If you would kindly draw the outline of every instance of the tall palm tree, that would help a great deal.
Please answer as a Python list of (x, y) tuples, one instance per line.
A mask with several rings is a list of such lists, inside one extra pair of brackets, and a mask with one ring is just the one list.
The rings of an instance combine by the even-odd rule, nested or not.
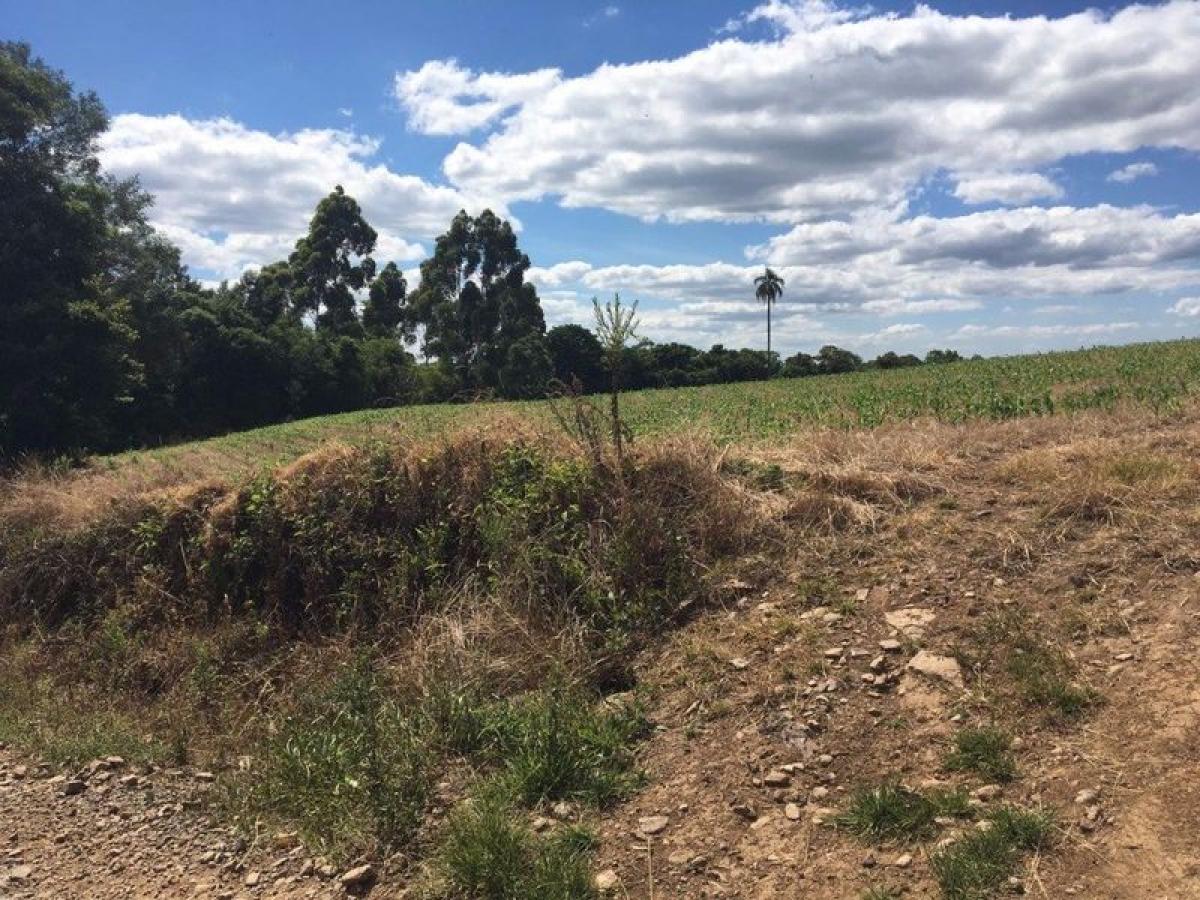
[(784, 280), (780, 277), (770, 268), (765, 268), (764, 273), (754, 279), (756, 299), (765, 304), (767, 311), (767, 351), (769, 356), (771, 350), (771, 307), (783, 293)]

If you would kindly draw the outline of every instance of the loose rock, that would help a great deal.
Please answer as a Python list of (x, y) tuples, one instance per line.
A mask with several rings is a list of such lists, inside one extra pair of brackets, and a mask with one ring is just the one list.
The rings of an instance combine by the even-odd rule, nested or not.
[(645, 835), (656, 835), (662, 832), (668, 827), (670, 820), (668, 816), (661, 815), (641, 817), (639, 820), (639, 832)]
[(374, 882), (376, 878), (376, 873), (374, 869), (371, 865), (367, 864), (356, 867), (349, 870), (342, 875), (340, 881), (343, 886), (349, 888), (357, 888), (366, 886)]
[(952, 657), (938, 655), (922, 650), (917, 653), (907, 664), (907, 668), (931, 678), (943, 681), (958, 687), (963, 687), (963, 679), (959, 663)]

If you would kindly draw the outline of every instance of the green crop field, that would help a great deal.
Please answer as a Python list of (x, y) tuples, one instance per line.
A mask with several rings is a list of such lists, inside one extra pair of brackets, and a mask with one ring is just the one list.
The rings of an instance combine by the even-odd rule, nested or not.
[[(777, 439), (810, 427), (868, 427), (925, 416), (951, 422), (1061, 413), (1130, 404), (1167, 412), (1200, 390), (1200, 340), (1175, 341), (970, 361), (897, 370), (867, 371), (843, 375), (633, 392), (623, 396), (623, 413), (634, 435), (644, 436), (689, 429), (701, 429), (720, 442), (752, 443)], [(200, 456), (213, 475), (284, 463), (329, 440), (357, 443), (396, 436), (416, 438), (435, 436), (501, 416), (514, 416), (550, 427), (554, 424), (546, 401), (426, 405), (363, 411), (297, 421), (159, 449), (130, 452), (95, 461), (102, 466), (117, 468), (147, 464), (191, 468), (189, 457)]]

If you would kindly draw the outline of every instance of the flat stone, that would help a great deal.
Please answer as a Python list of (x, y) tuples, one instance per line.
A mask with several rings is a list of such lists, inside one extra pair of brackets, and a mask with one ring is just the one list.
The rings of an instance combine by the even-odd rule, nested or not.
[(655, 835), (664, 831), (670, 823), (669, 817), (664, 815), (640, 817), (638, 828), (639, 832), (645, 835)]
[(907, 668), (933, 679), (940, 680), (961, 688), (964, 682), (959, 664), (954, 658), (935, 654), (922, 650), (917, 653), (907, 664)]
[(773, 771), (764, 776), (763, 780), (763, 784), (768, 787), (785, 787), (789, 785), (791, 780), (790, 776), (786, 773), (781, 771)]
[(347, 871), (341, 876), (340, 881), (344, 887), (353, 888), (365, 886), (374, 882), (376, 875), (374, 868), (370, 865), (361, 865)]
[(923, 636), (928, 626), (932, 624), (936, 617), (932, 609), (921, 607), (906, 607), (885, 613), (885, 619), (888, 625), (908, 637), (915, 639)]
[(736, 670), (744, 670), (750, 666), (749, 661), (741, 657), (736, 657), (728, 661), (729, 665)]
[(899, 652), (903, 649), (903, 645), (901, 641), (894, 639), (885, 639), (878, 642), (879, 647), (886, 652)]
[(801, 817), (801, 807), (795, 803), (789, 803), (785, 805), (784, 812), (786, 818), (791, 821), (798, 821)]
[(753, 821), (758, 818), (757, 811), (750, 805), (742, 803), (736, 803), (731, 806), (733, 812), (748, 821)]

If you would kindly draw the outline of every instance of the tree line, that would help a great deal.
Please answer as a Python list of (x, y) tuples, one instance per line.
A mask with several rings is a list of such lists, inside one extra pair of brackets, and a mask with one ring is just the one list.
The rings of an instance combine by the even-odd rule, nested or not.
[[(411, 290), (396, 264), (376, 265), (376, 235), (357, 202), (339, 186), (318, 203), (308, 228), (288, 257), (212, 289), (191, 278), (176, 248), (146, 220), (152, 198), (133, 180), (118, 180), (100, 170), (95, 143), (107, 126), (106, 110), (94, 92), (76, 92), (65, 76), (34, 57), (26, 43), (0, 43), (0, 458), (82, 450), (105, 451), (220, 433), (297, 418), (378, 406), (488, 398), (536, 398), (566, 386), (589, 393), (608, 387), (612, 365), (592, 331), (572, 323), (547, 330), (537, 290), (525, 277), (530, 265), (510, 224), (491, 212), (457, 214), (420, 269), (420, 284)], [(708, 350), (644, 340), (624, 350), (619, 362), (623, 387), (636, 389), (790, 377), (921, 364), (917, 357), (886, 353), (869, 363), (836, 346), (780, 360), (774, 352), (714, 346)], [(954, 351), (932, 351), (926, 363), (958, 358)]]

